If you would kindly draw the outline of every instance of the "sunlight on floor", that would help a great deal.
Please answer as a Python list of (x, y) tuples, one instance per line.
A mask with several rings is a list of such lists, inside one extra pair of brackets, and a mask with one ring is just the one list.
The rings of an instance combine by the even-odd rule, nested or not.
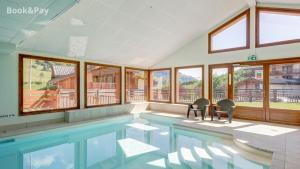
[(224, 126), (233, 128), (238, 127), (240, 127), (250, 125), (254, 123), (244, 122), (238, 121), (234, 121), (231, 123), (230, 123), (226, 120), (218, 120), (220, 121), (216, 121), (202, 122), (197, 124), (201, 124), (214, 127), (224, 127)]
[(299, 131), (296, 129), (284, 127), (272, 126), (260, 124), (258, 125), (257, 125), (246, 127), (236, 129), (234, 130), (245, 132), (257, 134), (271, 136), (276, 136), (292, 132)]
[(153, 114), (162, 116), (169, 117), (182, 118), (182, 115), (179, 115), (167, 113), (151, 113)]
[(182, 120), (182, 122), (189, 123), (194, 123), (199, 121), (191, 120)]
[(186, 120), (182, 120), (182, 122), (187, 123), (195, 123), (201, 125), (213, 127), (228, 127), (233, 128), (245, 126), (250, 125), (254, 124), (253, 123), (247, 122), (238, 121), (234, 121), (231, 123), (230, 123), (226, 120), (217, 120), (211, 121), (211, 120), (207, 118), (208, 119), (204, 119), (206, 120), (204, 121), (200, 119), (196, 118), (192, 120), (184, 119)]
[(225, 125), (221, 123), (217, 123), (207, 122), (200, 122), (202, 123), (197, 123), (197, 124), (206, 126), (215, 127), (224, 127)]

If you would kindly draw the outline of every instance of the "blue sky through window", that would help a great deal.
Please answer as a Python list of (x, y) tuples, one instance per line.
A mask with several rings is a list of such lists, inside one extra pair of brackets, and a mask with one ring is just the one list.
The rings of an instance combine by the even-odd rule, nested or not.
[(247, 44), (247, 19), (246, 14), (245, 16), (237, 22), (230, 26), (229, 27), (213, 36), (212, 37), (212, 50), (219, 50), (232, 48), (241, 47), (245, 47)]
[(273, 13), (266, 11), (261, 11), (260, 14), (260, 44), (270, 43), (289, 40), (298, 39), (300, 39), (300, 15), (294, 15), (282, 13)]
[(202, 80), (202, 68), (191, 68), (187, 69), (181, 69), (180, 68), (179, 73), (181, 73), (187, 76), (191, 76), (199, 80)]

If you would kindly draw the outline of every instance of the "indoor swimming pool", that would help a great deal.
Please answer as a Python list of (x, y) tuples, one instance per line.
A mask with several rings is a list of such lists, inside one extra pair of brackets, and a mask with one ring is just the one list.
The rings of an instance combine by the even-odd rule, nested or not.
[(184, 128), (170, 123), (155, 121), (147, 119), (129, 119), (127, 120), (106, 122), (105, 124), (97, 124), (81, 125), (67, 128), (50, 130), (45, 132), (33, 133), (21, 136), (0, 139), (0, 168), (7, 169), (116, 169), (163, 169), (165, 168), (172, 169), (268, 169), (271, 162), (271, 153), (264, 152), (249, 148), (242, 148), (235, 143), (230, 136)]

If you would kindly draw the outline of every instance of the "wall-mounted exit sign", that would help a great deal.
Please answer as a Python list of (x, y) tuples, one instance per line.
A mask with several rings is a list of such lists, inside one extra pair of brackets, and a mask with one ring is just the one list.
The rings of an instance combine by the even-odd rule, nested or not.
[(256, 61), (257, 60), (257, 56), (255, 55), (250, 55), (252, 56), (248, 56), (248, 61)]

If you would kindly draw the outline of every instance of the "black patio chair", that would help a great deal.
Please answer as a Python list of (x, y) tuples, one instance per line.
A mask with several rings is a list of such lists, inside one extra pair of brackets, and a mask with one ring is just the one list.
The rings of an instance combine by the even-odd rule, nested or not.
[(232, 121), (233, 114), (235, 110), (236, 106), (234, 101), (230, 99), (224, 99), (219, 101), (218, 101), (216, 105), (215, 104), (215, 108), (213, 108), (213, 113), (217, 113), (219, 121), (221, 117), (221, 113), (226, 113), (228, 116), (229, 123), (233, 122)]
[[(189, 114), (191, 110), (194, 111), (195, 117), (197, 117), (197, 112), (199, 111), (201, 112), (202, 120), (204, 120), (204, 118), (205, 118), (208, 111), (209, 105), (210, 107), (210, 102), (209, 100), (204, 98), (199, 98), (201, 99), (197, 99), (193, 104), (189, 104), (188, 107), (187, 118), (189, 118)], [(193, 105), (197, 105), (195, 109), (193, 106)]]

